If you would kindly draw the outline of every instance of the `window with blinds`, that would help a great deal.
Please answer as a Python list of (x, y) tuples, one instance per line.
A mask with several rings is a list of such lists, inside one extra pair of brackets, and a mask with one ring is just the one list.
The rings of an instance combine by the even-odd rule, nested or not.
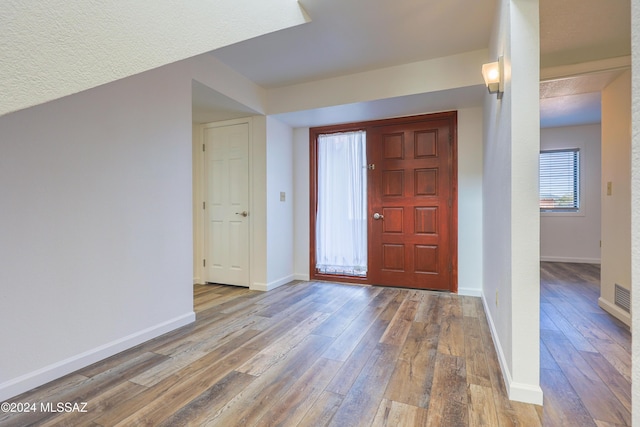
[(580, 208), (580, 153), (579, 149), (565, 149), (561, 150), (540, 151), (540, 208), (541, 212), (577, 212)]

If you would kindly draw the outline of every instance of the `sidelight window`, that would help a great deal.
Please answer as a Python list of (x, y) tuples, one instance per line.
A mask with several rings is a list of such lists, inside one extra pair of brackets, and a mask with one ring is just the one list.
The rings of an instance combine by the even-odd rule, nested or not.
[(319, 273), (366, 277), (367, 272), (367, 192), (366, 133), (361, 131), (317, 135), (317, 178), (318, 176), (316, 231), (316, 269)]

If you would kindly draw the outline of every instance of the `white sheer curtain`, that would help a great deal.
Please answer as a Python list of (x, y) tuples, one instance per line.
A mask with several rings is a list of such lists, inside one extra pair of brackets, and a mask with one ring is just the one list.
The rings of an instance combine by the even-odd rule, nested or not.
[(319, 272), (324, 273), (357, 276), (366, 276), (367, 270), (367, 192), (366, 133), (362, 131), (318, 135), (318, 150), (318, 202), (316, 224), (316, 267)]

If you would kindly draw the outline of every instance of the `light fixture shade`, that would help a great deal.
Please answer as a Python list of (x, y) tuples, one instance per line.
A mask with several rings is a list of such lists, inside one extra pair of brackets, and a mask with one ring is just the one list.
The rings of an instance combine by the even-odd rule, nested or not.
[(486, 85), (488, 89), (489, 93), (497, 93), (498, 98), (501, 98), (504, 91), (503, 82), (503, 58), (501, 55), (496, 62), (489, 63), (483, 64), (482, 69), (482, 74)]

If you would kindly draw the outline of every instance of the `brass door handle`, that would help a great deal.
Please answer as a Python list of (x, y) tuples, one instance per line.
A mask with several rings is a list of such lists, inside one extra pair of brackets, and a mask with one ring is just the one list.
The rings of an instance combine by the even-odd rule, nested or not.
[(248, 212), (246, 211), (242, 211), (244, 212), (237, 212), (234, 214), (239, 215), (240, 215), (244, 217), (247, 217), (248, 216)]

